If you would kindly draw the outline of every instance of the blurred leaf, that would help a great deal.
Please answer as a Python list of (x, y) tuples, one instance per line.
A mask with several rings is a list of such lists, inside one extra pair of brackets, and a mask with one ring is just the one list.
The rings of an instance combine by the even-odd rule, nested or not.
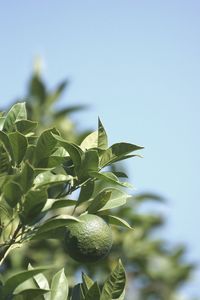
[(138, 195), (133, 196), (134, 200), (142, 202), (143, 201), (153, 200), (154, 201), (164, 202), (164, 198), (161, 196), (157, 194), (151, 193), (141, 193)]
[(84, 300), (82, 296), (81, 295), (81, 284), (77, 284), (73, 289), (72, 292), (72, 296), (70, 300)]
[(34, 101), (39, 101), (40, 104), (43, 104), (45, 102), (46, 96), (46, 90), (45, 86), (40, 77), (36, 74), (34, 74), (34, 75), (31, 79), (29, 86), (29, 97), (33, 98), (35, 98), (31, 100)]
[(67, 300), (68, 294), (68, 282), (64, 272), (64, 268), (54, 275), (51, 286), (51, 300)]
[[(62, 82), (61, 82), (53, 92), (49, 93), (46, 99), (46, 106), (50, 106), (56, 101), (57, 101), (64, 91), (67, 85), (68, 85), (68, 81), (66, 80)], [(54, 116), (55, 118), (55, 113)]]
[(56, 119), (61, 118), (71, 113), (79, 111), (84, 109), (88, 107), (85, 105), (75, 105), (73, 106), (68, 106), (68, 107), (58, 111), (54, 113), (54, 118)]

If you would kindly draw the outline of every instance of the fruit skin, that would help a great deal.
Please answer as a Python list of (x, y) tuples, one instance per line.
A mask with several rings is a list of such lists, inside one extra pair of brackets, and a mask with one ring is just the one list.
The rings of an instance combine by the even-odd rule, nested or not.
[(66, 231), (64, 241), (64, 247), (68, 254), (75, 260), (81, 262), (95, 262), (104, 258), (109, 252), (111, 248), (112, 244), (112, 232), (110, 227), (100, 216), (89, 214), (84, 215), (78, 218), (82, 221), (81, 223), (75, 222), (70, 224), (66, 227)]

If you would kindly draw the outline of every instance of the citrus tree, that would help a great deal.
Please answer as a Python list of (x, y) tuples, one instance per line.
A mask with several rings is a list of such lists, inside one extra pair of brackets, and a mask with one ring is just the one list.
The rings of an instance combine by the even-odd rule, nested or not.
[[(88, 135), (80, 145), (70, 142), (63, 138), (55, 127), (43, 131), (38, 137), (35, 133), (36, 122), (27, 119), (27, 115), (25, 103), (17, 103), (6, 114), (2, 114), (0, 138), (1, 142), (1, 224), (1, 242), (0, 265), (4, 262), (10, 251), (32, 240), (55, 238), (61, 240), (70, 256), (79, 261), (95, 262), (105, 257), (109, 252), (112, 245), (112, 231), (108, 225), (112, 224), (130, 228), (126, 221), (112, 214), (111, 209), (124, 205), (129, 196), (122, 188), (129, 188), (130, 184), (120, 180), (116, 173), (109, 171), (104, 171), (104, 168), (111, 165), (115, 162), (137, 155), (131, 153), (141, 149), (143, 147), (127, 143), (117, 143), (108, 147), (107, 135), (99, 119), (98, 130)], [(107, 288), (103, 289), (101, 294), (96, 283), (91, 288), (97, 297), (103, 299), (115, 297), (121, 297), (124, 292), (125, 278), (121, 263), (118, 267), (119, 274), (110, 279), (111, 283)], [(1, 289), (3, 300), (11, 297), (16, 287), (15, 277), (5, 282)], [(60, 214), (59, 209), (73, 206), (73, 210), (71, 214), (66, 213)], [(72, 193), (77, 190), (81, 190), (77, 200), (71, 198)], [(99, 189), (98, 185), (104, 182), (113, 185), (106, 188)], [(59, 186), (59, 192), (51, 191), (53, 186)], [(27, 277), (35, 272), (31, 270), (25, 273)], [(62, 299), (67, 299), (67, 294), (61, 294)], [(85, 299), (90, 299), (86, 292)], [(30, 293), (29, 289), (22, 293)], [(58, 299), (52, 295), (51, 299)], [(40, 294), (45, 291), (36, 291)], [(21, 278), (18, 274), (17, 281)], [(52, 289), (51, 294), (55, 292)]]
[[(26, 97), (27, 103), (19, 102), (1, 114), (0, 123), (1, 158), (0, 165), (0, 187), (1, 191), (0, 210), (1, 242), (0, 251), (2, 280), (1, 291), (2, 299), (98, 299), (169, 299), (177, 299), (177, 290), (188, 278), (193, 266), (183, 261), (185, 250), (184, 246), (169, 247), (165, 240), (151, 237), (153, 230), (161, 225), (164, 221), (158, 214), (140, 213), (140, 206), (147, 201), (162, 201), (161, 197), (147, 193), (133, 196), (130, 192), (131, 185), (125, 181), (127, 177), (123, 164), (119, 165), (119, 161), (140, 155), (136, 152), (143, 147), (127, 143), (119, 143), (109, 146), (106, 132), (100, 120), (96, 132), (78, 132), (69, 115), (85, 107), (81, 106), (68, 106), (58, 110), (56, 104), (67, 85), (67, 81), (63, 82), (50, 92), (39, 75), (35, 73), (31, 79)], [(85, 271), (82, 275), (82, 283), (76, 285), (77, 276), (83, 267)], [(55, 262), (58, 271), (55, 275), (54, 265), (48, 269), (39, 267), (44, 264), (49, 265)], [(125, 281), (133, 288), (130, 293), (125, 293)], [(13, 271), (25, 269), (28, 265), (28, 270), (22, 271), (15, 275)], [(125, 266), (126, 274), (120, 259), (120, 256)], [(110, 276), (105, 280), (110, 271)], [(47, 278), (43, 274), (45, 270)]]

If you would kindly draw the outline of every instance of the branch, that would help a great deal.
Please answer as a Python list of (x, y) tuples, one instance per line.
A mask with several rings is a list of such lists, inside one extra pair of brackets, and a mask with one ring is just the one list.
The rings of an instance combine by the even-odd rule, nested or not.
[(16, 238), (18, 234), (22, 227), (21, 223), (20, 225), (19, 223), (10, 241), (6, 247), (5, 245), (5, 250), (4, 248), (0, 254), (0, 266), (1, 266), (11, 250), (12, 250), (14, 243), (15, 245), (16, 239)]

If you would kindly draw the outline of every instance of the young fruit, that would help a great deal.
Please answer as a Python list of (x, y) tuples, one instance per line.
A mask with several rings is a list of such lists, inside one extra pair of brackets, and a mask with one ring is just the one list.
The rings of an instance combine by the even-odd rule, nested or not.
[(87, 214), (79, 217), (82, 222), (78, 223), (73, 223), (67, 226), (65, 235), (64, 244), (65, 249), (70, 256), (75, 260), (81, 262), (95, 262), (105, 257), (109, 252), (111, 248), (112, 244), (112, 233), (111, 229), (107, 223), (99, 216), (90, 214)]

